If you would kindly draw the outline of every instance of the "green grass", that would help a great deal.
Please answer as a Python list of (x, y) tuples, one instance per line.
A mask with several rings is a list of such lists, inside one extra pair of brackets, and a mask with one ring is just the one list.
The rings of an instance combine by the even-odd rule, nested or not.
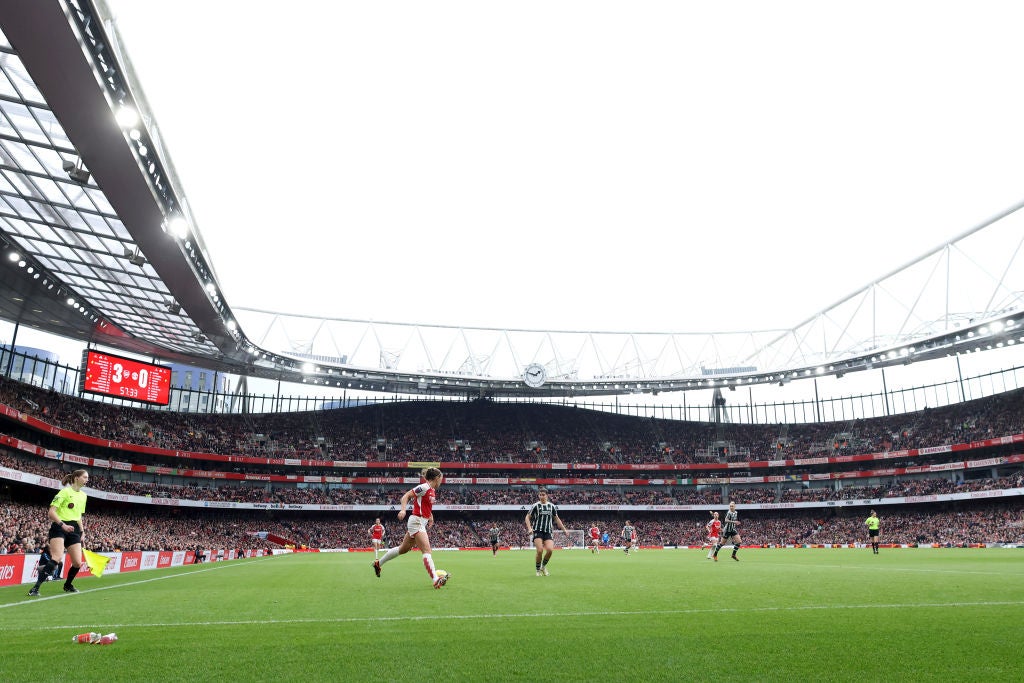
[[(534, 576), (532, 551), (435, 552), (436, 565), (453, 573), (449, 586), (433, 591), (417, 552), (388, 563), (380, 580), (373, 576), (371, 554), (298, 554), (78, 580), (79, 595), (64, 595), (56, 582), (44, 586), (42, 599), (27, 599), (27, 586), (0, 588), (0, 681), (160, 681), (192, 679), (379, 681), (650, 681), (721, 680), (767, 681), (1020, 680), (1024, 677), (1024, 552), (992, 549), (959, 550), (895, 549), (873, 556), (869, 550), (742, 550), (737, 564), (724, 551), (716, 564), (696, 550), (643, 551), (627, 557), (620, 551), (556, 551), (548, 577)], [(118, 632), (120, 641), (110, 646), (71, 644), (72, 636), (83, 631)]]

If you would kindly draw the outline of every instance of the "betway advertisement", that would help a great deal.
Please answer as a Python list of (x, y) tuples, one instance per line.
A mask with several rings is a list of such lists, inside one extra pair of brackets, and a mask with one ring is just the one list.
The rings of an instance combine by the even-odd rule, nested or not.
[(25, 565), (26, 558), (35, 558), (31, 563), (34, 569), (38, 561), (38, 556), (32, 555), (28, 556), (24, 555), (0, 555), (0, 586), (14, 585), (32, 580), (35, 578), (26, 578)]

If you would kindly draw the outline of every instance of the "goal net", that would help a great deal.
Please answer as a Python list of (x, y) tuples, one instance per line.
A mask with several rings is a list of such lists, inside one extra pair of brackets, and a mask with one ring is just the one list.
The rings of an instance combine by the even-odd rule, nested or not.
[(565, 531), (555, 529), (552, 533), (552, 539), (556, 546), (567, 549), (576, 548), (585, 548), (585, 537), (583, 529), (576, 530), (572, 529)]

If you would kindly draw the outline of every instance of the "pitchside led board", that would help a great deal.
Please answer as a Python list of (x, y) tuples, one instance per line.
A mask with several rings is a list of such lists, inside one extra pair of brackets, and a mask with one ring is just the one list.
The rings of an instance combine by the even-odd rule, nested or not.
[(86, 349), (83, 353), (79, 387), (80, 392), (87, 392), (163, 406), (169, 405), (170, 399), (171, 369), (166, 367)]

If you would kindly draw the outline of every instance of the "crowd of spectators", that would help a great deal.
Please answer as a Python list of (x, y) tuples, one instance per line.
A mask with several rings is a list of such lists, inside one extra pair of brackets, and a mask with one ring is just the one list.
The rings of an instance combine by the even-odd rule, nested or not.
[[(965, 480), (951, 477), (907, 478), (876, 486), (855, 486), (852, 480), (839, 480), (840, 487), (801, 488), (780, 483), (757, 487), (720, 486), (571, 486), (555, 487), (561, 504), (584, 505), (717, 505), (729, 500), (744, 504), (834, 501), (922, 496), (1024, 487), (1024, 471), (1009, 475)], [(408, 487), (398, 485), (366, 485), (335, 488), (289, 484), (254, 483), (250, 484), (214, 484), (208, 479), (204, 485), (183, 485), (124, 480), (94, 468), (89, 489), (150, 498), (247, 503), (338, 505), (394, 505)], [(536, 490), (530, 486), (488, 486), (451, 485), (443, 489), (443, 503), (464, 505), (495, 505), (520, 504)], [(59, 480), (74, 466), (0, 450), (0, 466)]]
[[(827, 423), (759, 425), (699, 422), (626, 416), (560, 405), (477, 401), (412, 401), (293, 413), (210, 415), (118, 406), (81, 399), (0, 378), (0, 402), (70, 431), (125, 443), (200, 453), (235, 454), (333, 461), (439, 461), (601, 463), (703, 462), (718, 459), (769, 460), (828, 454), (851, 454), (951, 444), (1024, 432), (1024, 389), (955, 405), (874, 419)], [(727, 450), (708, 452), (715, 443), (729, 443)]]
[[(905, 479), (882, 486), (856, 486), (845, 480), (841, 488), (792, 488), (777, 484), (760, 487), (726, 487), (724, 494), (721, 487), (671, 486), (567, 486), (551, 488), (562, 505), (720, 505), (729, 500), (743, 504), (754, 504), (896, 498), (1024, 487), (1024, 473), (1019, 472), (1005, 477), (963, 480), (941, 477)], [(150, 498), (247, 503), (334, 505), (395, 505), (408, 487), (399, 485), (369, 485), (338, 488), (305, 487), (289, 484), (209, 484), (205, 486), (184, 486), (116, 479), (100, 470), (93, 470), (89, 489)], [(439, 495), (439, 502), (454, 505), (521, 505), (535, 494), (535, 486), (482, 486), (452, 485), (445, 487)], [(0, 465), (60, 480), (69, 468), (28, 456), (16, 455), (0, 450)]]
[[(184, 550), (198, 547), (252, 549), (281, 546), (263, 539), (265, 535), (314, 548), (367, 548), (371, 515), (348, 516), (299, 513), (275, 513), (245, 514), (200, 510), (145, 510), (135, 507), (128, 510), (90, 510), (86, 522), (86, 545), (92, 550)], [(883, 543), (962, 545), (992, 543), (1024, 543), (1024, 500), (1007, 503), (979, 503), (952, 509), (931, 509), (903, 506), (880, 510)], [(742, 511), (740, 517), (743, 540), (748, 545), (846, 544), (864, 542), (866, 510), (858, 508), (826, 511)], [(530, 545), (521, 514), (438, 512), (430, 535), (435, 547), (479, 547), (489, 545), (487, 534), (492, 524), (499, 527), (504, 545), (523, 547)], [(678, 545), (699, 546), (705, 543), (707, 515), (694, 512), (682, 514), (630, 514), (642, 545)], [(0, 549), (6, 553), (37, 552), (44, 546), (47, 524), (44, 506), (6, 501), (0, 504)], [(561, 515), (570, 529), (587, 529), (594, 523), (616, 540), (624, 522), (623, 515), (568, 510)], [(391, 545), (400, 542), (405, 526), (391, 513), (381, 516)]]
[[(135, 506), (129, 509), (113, 510), (88, 510), (82, 522), (85, 532), (85, 546), (94, 551), (177, 550), (188, 550), (200, 545), (207, 548), (233, 548), (249, 550), (269, 547), (266, 541), (244, 532), (252, 529), (257, 520), (250, 514), (232, 514), (228, 512), (185, 511), (176, 509)], [(50, 525), (46, 515), (46, 504), (35, 505), (12, 501), (0, 502), (0, 546), (6, 553), (25, 552), (40, 552), (46, 545), (46, 536)]]
[(910, 497), (1017, 488), (1024, 487), (1024, 473), (1017, 473), (1006, 477), (970, 479), (929, 478), (900, 480), (885, 486), (847, 486), (837, 489), (830, 488), (796, 489), (787, 488), (783, 491), (780, 502), (797, 502), (851, 500), (874, 498)]

